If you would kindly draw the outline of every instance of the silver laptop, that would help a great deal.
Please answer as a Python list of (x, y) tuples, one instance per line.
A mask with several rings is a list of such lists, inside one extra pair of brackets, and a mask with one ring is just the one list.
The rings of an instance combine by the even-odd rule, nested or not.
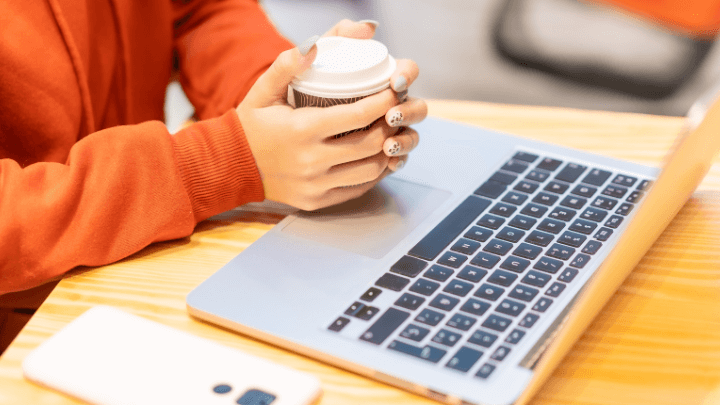
[(403, 170), (386, 179), (360, 199), (316, 212), (300, 212), (290, 215), (189, 294), (186, 305), (193, 316), (392, 385), (448, 403), (507, 404), (525, 401), (532, 395), (692, 193), (708, 169), (719, 142), (714, 128), (720, 128), (720, 106), (716, 102), (701, 125), (705, 110), (703, 103), (697, 105), (685, 133), (663, 171), (619, 160), (431, 118), (416, 126), (423, 139)]

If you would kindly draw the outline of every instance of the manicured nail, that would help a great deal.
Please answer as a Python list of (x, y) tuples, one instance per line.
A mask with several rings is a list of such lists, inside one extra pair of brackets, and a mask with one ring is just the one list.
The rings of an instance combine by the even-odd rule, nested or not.
[(320, 37), (319, 35), (316, 35), (306, 40), (299, 46), (298, 47), (299, 52), (304, 56), (308, 54)]
[(398, 171), (404, 167), (405, 163), (405, 161), (403, 160), (399, 160), (401, 161), (398, 161), (395, 167), (394, 171)]
[(400, 75), (395, 81), (394, 86), (394, 90), (398, 93), (400, 93), (407, 90), (407, 82), (404, 76)]
[(379, 25), (379, 22), (375, 20), (365, 19), (366, 20), (361, 20), (357, 22), (359, 23), (363, 23), (367, 24), (372, 25), (375, 30)]
[(397, 96), (398, 100), (402, 103), (406, 101), (408, 97), (408, 91), (406, 90), (403, 91), (399, 92), (398, 91)]
[(397, 154), (400, 150), (400, 144), (396, 141), (395, 141), (389, 145), (386, 150), (386, 155), (393, 156)]
[(397, 111), (390, 117), (389, 121), (389, 125), (393, 127), (397, 127), (401, 125), (404, 117), (402, 113), (403, 112)]

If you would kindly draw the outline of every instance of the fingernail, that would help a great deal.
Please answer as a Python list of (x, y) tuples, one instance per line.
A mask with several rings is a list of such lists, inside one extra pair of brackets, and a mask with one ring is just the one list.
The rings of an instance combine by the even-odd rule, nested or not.
[(394, 86), (394, 90), (398, 93), (400, 93), (407, 90), (407, 82), (404, 76), (400, 75), (395, 81)]
[(396, 164), (394, 172), (395, 171), (398, 171), (404, 167), (405, 163), (405, 161), (403, 160), (401, 160)]
[(398, 99), (401, 103), (406, 101), (408, 96), (408, 91), (406, 90), (402, 91), (397, 93), (397, 97)]
[(306, 40), (300, 45), (298, 47), (299, 52), (304, 56), (308, 54), (320, 37), (319, 35), (316, 35)]
[(387, 155), (392, 156), (397, 154), (400, 150), (400, 146), (398, 142), (396, 141), (395, 141), (387, 148), (386, 153)]
[(401, 125), (404, 117), (402, 113), (403, 112), (397, 111), (390, 117), (389, 121), (389, 125), (393, 127), (397, 127)]
[(361, 20), (357, 22), (359, 23), (363, 23), (367, 24), (372, 25), (375, 30), (379, 25), (379, 22), (375, 20), (365, 19), (366, 20)]

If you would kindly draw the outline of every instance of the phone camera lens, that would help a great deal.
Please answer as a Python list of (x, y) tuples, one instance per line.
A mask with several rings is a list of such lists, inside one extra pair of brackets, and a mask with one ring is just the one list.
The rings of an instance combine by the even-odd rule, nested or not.
[(213, 391), (218, 394), (225, 394), (231, 391), (232, 389), (232, 387), (226, 384), (219, 384), (213, 388)]

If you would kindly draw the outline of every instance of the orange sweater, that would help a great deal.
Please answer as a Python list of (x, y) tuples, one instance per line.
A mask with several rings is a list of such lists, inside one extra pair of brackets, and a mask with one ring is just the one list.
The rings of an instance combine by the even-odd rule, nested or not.
[[(80, 265), (95, 266), (117, 261), (154, 242), (188, 236), (198, 221), (242, 204), (265, 198), (257, 167), (234, 109), (261, 73), (272, 63), (279, 53), (293, 46), (276, 32), (254, 0), (4, 0), (0, 6), (0, 293), (30, 288)], [(165, 90), (170, 78), (174, 52), (179, 62), (181, 83), (201, 121), (171, 137), (162, 121)]]

